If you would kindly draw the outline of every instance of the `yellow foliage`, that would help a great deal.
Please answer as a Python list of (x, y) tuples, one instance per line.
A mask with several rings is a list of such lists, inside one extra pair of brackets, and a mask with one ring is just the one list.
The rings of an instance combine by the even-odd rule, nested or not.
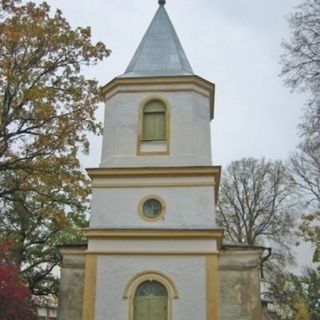
[(305, 300), (301, 297), (297, 297), (294, 304), (294, 310), (293, 319), (296, 320), (311, 320), (311, 317), (310, 312)]
[(101, 43), (91, 43), (90, 28), (72, 28), (60, 11), (50, 12), (50, 6), (44, 2), (36, 5), (35, 1), (1, 0), (0, 11), (0, 157), (0, 203), (2, 219), (0, 226), (0, 239), (14, 239), (17, 246), (18, 263), (27, 268), (23, 270), (34, 294), (47, 294), (56, 290), (55, 280), (47, 276), (60, 260), (59, 255), (60, 244), (79, 241), (79, 229), (86, 225), (86, 213), (89, 205), (90, 181), (80, 166), (77, 156), (79, 152), (88, 152), (88, 134), (102, 134), (102, 125), (96, 122), (94, 114), (98, 104), (104, 100), (97, 82), (81, 74), (83, 66), (94, 65), (108, 56), (111, 52)]

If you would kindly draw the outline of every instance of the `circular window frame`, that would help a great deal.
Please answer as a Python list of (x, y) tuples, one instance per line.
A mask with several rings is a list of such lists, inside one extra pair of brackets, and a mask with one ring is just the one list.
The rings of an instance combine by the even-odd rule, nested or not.
[[(163, 199), (157, 195), (155, 195), (151, 194), (153, 195), (148, 195), (141, 199), (138, 206), (138, 211), (141, 218), (146, 221), (151, 222), (159, 221), (164, 219), (165, 211), (165, 203)], [(159, 214), (155, 217), (153, 218), (147, 217), (144, 213), (143, 207), (145, 202), (152, 199), (159, 201), (161, 205), (161, 210)]]

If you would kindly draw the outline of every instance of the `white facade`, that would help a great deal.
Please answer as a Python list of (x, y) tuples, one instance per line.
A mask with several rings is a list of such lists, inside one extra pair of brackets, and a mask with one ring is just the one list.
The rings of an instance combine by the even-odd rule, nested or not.
[[(222, 231), (216, 229), (214, 208), (220, 175), (220, 168), (211, 166), (210, 122), (213, 117), (214, 99), (214, 84), (194, 75), (163, 6), (163, 0), (153, 22), (132, 61), (128, 73), (112, 81), (103, 88), (105, 96), (105, 115), (102, 154), (100, 168), (87, 170), (93, 182), (92, 210), (89, 228), (84, 232), (88, 239), (83, 320), (155, 320), (218, 320), (218, 295), (217, 256), (220, 250)], [(158, 282), (167, 292), (165, 307), (157, 309), (161, 317), (140, 315), (151, 311), (142, 309), (138, 319), (134, 314), (136, 306), (135, 301), (139, 286), (146, 283)], [(157, 202), (161, 213), (154, 218), (147, 217), (144, 205), (148, 199)], [(145, 108), (151, 101), (156, 101), (157, 108), (150, 117)], [(167, 57), (169, 50), (177, 59), (175, 64), (165, 64), (171, 57)], [(146, 127), (153, 133), (148, 135), (144, 133)], [(142, 300), (141, 308), (150, 300)], [(152, 128), (162, 129), (156, 134)], [(158, 70), (151, 69), (161, 67), (161, 77)], [(159, 42), (164, 41), (163, 48)]]
[[(158, 281), (164, 285), (168, 278), (179, 293), (174, 298), (168, 296), (168, 312), (166, 320), (178, 319), (189, 320), (218, 320), (218, 295), (217, 256), (219, 252), (222, 232), (216, 229), (215, 214), (215, 202), (221, 168), (211, 166), (210, 133), (210, 121), (213, 116), (213, 87), (204, 80), (191, 76), (164, 80), (150, 79), (141, 83), (134, 80), (117, 79), (105, 87), (106, 101), (105, 123), (101, 167), (96, 169), (89, 169), (88, 173), (92, 179), (92, 211), (89, 229), (84, 233), (88, 237), (87, 264), (87, 281), (84, 298), (92, 302), (85, 303), (83, 320), (87, 320), (122, 319), (134, 320), (134, 288), (130, 297), (124, 297), (124, 291), (130, 281), (140, 274), (146, 274), (140, 281)], [(145, 104), (153, 99), (161, 100), (166, 106), (167, 133), (165, 141), (147, 142), (149, 150), (141, 140), (142, 110)], [(163, 205), (160, 219), (148, 219), (143, 216), (142, 205), (146, 198), (157, 198)], [(148, 275), (161, 274), (163, 279), (152, 280)], [(96, 282), (96, 288), (91, 288), (91, 281)], [(94, 277), (90, 276), (90, 272), (95, 272)]]
[(163, 239), (160, 241), (156, 239), (149, 239), (147, 241), (144, 239), (124, 239), (116, 240), (92, 239), (88, 246), (88, 251), (107, 253), (128, 253), (133, 254), (140, 253), (153, 252), (153, 254), (168, 254), (172, 255), (179, 253), (198, 254), (217, 253), (218, 247), (217, 242), (212, 239), (176, 239)]
[[(69, 248), (65, 250), (62, 268), (62, 289), (61, 320), (175, 320), (261, 320), (261, 304), (259, 298), (259, 275), (261, 248), (255, 250), (222, 246), (223, 231), (217, 228), (215, 220), (215, 204), (219, 187), (220, 167), (211, 166), (210, 122), (214, 113), (214, 84), (194, 75), (185, 54), (164, 7), (165, 1), (159, 0), (159, 8), (125, 73), (102, 88), (105, 96), (105, 117), (101, 164), (99, 168), (87, 169), (92, 181), (92, 209), (89, 228), (83, 231), (89, 242), (85, 248)], [(77, 308), (82, 298), (83, 310)]]
[[(141, 181), (136, 181), (133, 177), (127, 187), (102, 187), (93, 189), (92, 207), (92, 215), (90, 221), (90, 228), (184, 228), (188, 229), (193, 228), (201, 228), (206, 229), (215, 227), (214, 200), (214, 184), (213, 179), (194, 178), (189, 180), (176, 178), (153, 178), (152, 185), (148, 186), (148, 179), (138, 179)], [(139, 202), (148, 195), (155, 195), (164, 200), (164, 215), (160, 220), (151, 222), (142, 219), (139, 213)], [(179, 181), (181, 186), (175, 186)]]
[[(123, 79), (118, 79), (119, 83), (117, 88), (110, 90), (106, 97), (106, 103), (101, 167), (123, 167), (164, 166), (202, 166), (211, 165), (210, 123), (211, 115), (211, 108), (210, 101), (212, 92), (209, 92), (208, 88), (204, 89), (197, 84), (193, 84), (191, 80), (181, 84), (177, 80), (175, 84), (159, 83), (152, 79), (146, 83), (121, 84)], [(164, 155), (138, 155), (139, 141), (139, 134), (141, 118), (141, 110), (146, 103), (154, 99), (159, 99), (166, 105), (168, 113), (168, 153)], [(149, 151), (163, 151), (159, 149), (152, 149)]]
[(172, 300), (172, 319), (179, 320), (195, 320), (206, 319), (206, 283), (205, 260), (203, 257), (177, 256), (151, 256), (100, 256), (98, 260), (97, 287), (98, 294), (96, 301), (96, 320), (113, 319), (128, 319), (130, 299), (123, 299), (124, 292), (127, 284), (135, 275), (143, 270), (152, 271), (159, 271), (172, 279), (176, 286), (179, 297)]

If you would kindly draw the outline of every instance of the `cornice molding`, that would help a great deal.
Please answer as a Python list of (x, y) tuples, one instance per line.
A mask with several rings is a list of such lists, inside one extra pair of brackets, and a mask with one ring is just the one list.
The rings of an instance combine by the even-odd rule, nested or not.
[[(93, 187), (103, 188), (104, 184), (97, 183), (97, 181), (101, 181), (101, 179), (116, 178), (124, 179), (125, 178), (129, 179), (138, 178), (150, 178), (189, 177), (213, 177), (212, 185), (215, 185), (215, 201), (217, 201), (221, 174), (221, 166), (201, 166), (197, 167), (148, 167), (140, 168), (142, 167), (122, 168), (87, 168), (86, 170), (89, 176), (93, 181)], [(190, 185), (201, 186), (208, 185), (208, 183), (202, 182), (198, 184), (193, 181)], [(119, 186), (113, 183), (114, 187), (125, 187), (126, 185), (124, 182)], [(135, 183), (131, 180), (130, 186)], [(153, 181), (152, 185), (155, 185), (156, 181)], [(183, 187), (184, 183), (178, 183)], [(189, 186), (190, 182), (184, 185)], [(146, 182), (145, 186), (148, 186), (148, 182)], [(140, 188), (144, 185), (140, 183)], [(165, 185), (164, 181), (160, 182)]]
[(172, 240), (187, 239), (212, 239), (218, 241), (218, 249), (222, 248), (221, 247), (224, 232), (223, 229), (204, 229), (190, 230), (168, 229), (108, 229), (88, 228), (83, 230), (83, 234), (86, 238), (91, 239), (116, 239), (120, 240), (127, 239), (147, 239), (151, 240), (166, 239)]
[[(214, 115), (215, 86), (215, 84), (208, 81), (198, 76), (194, 75), (189, 75), (185, 76), (168, 76), (146, 77), (136, 77), (120, 78), (122, 77), (115, 78), (101, 88), (103, 94), (106, 98), (110, 98), (117, 93), (120, 86), (124, 86), (126, 92), (133, 90), (134, 91), (142, 91), (140, 92), (148, 91), (148, 87), (157, 85), (161, 86), (166, 85), (166, 86), (183, 85), (194, 85), (200, 88), (206, 92), (209, 98), (210, 102), (210, 119), (213, 119)], [(179, 89), (172, 87), (173, 91), (186, 91), (184, 90), (192, 91), (192, 87), (188, 87), (183, 90), (183, 88)], [(172, 91), (168, 88), (164, 89), (160, 87), (157, 89), (152, 87), (152, 91)], [(136, 86), (141, 87), (141, 89), (137, 90)], [(201, 91), (197, 92), (201, 94)]]
[(212, 176), (212, 175), (220, 177), (221, 171), (221, 166), (200, 166), (198, 167), (194, 166), (189, 167), (143, 167), (105, 168), (87, 168), (86, 170), (90, 178), (122, 177), (141, 177), (150, 176), (154, 177), (158, 176), (162, 177), (175, 176)]

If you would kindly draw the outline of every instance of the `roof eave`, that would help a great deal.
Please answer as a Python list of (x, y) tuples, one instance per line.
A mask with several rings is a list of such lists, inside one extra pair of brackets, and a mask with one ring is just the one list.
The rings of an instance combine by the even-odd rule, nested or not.
[(103, 95), (106, 96), (108, 92), (112, 91), (119, 85), (124, 84), (128, 85), (133, 84), (149, 85), (151, 84), (174, 83), (185, 83), (192, 82), (197, 84), (209, 91), (210, 99), (210, 117), (211, 121), (214, 117), (215, 97), (215, 84), (199, 76), (190, 74), (191, 75), (174, 75), (170, 76), (166, 75), (160, 76), (133, 77), (116, 77), (101, 88)]

